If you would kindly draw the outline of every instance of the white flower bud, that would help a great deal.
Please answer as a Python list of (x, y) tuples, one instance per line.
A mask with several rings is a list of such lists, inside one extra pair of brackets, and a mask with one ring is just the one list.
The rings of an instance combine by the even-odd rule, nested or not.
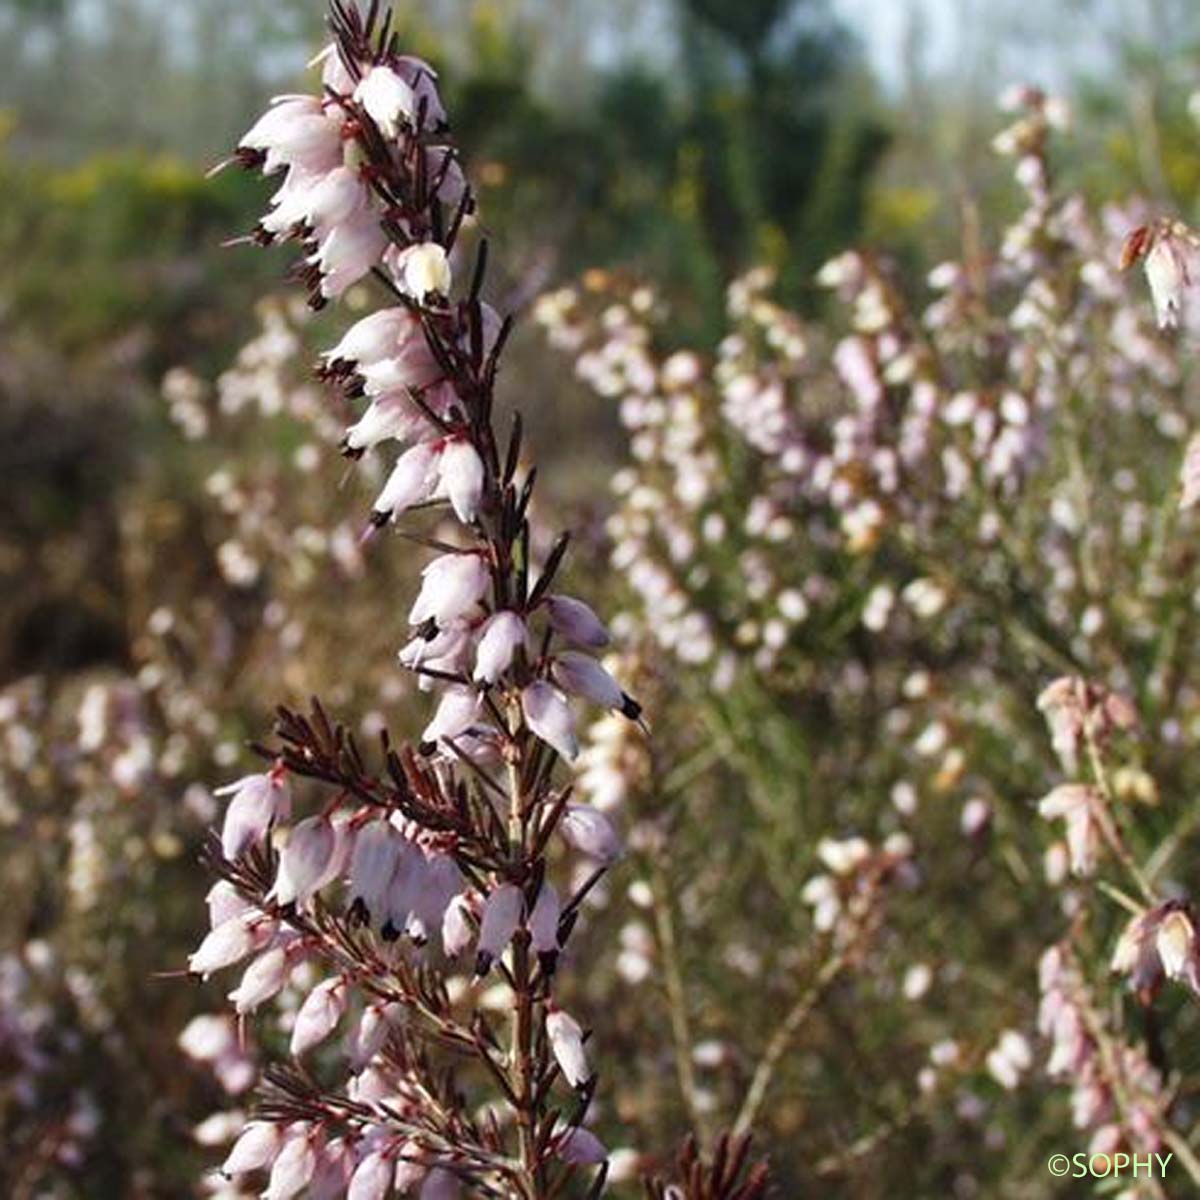
[(1155, 938), (1155, 946), (1165, 973), (1170, 978), (1184, 981), (1195, 989), (1198, 985), (1198, 969), (1200, 957), (1197, 952), (1196, 930), (1186, 913), (1176, 909), (1166, 915), (1159, 926)]
[(641, 715), (640, 706), (622, 690), (606, 669), (599, 663), (587, 655), (576, 651), (563, 651), (554, 659), (551, 672), (555, 680), (565, 691), (582, 696), (608, 709), (619, 711), (628, 718), (635, 720)]
[(1143, 958), (1143, 950), (1147, 937), (1147, 916), (1143, 914), (1135, 917), (1127, 923), (1119, 937), (1110, 960), (1110, 971), (1125, 974), (1133, 972)]
[(592, 609), (583, 601), (563, 595), (548, 595), (545, 602), (549, 620), (552, 627), (558, 634), (574, 644), (593, 649), (599, 649), (609, 645), (610, 637), (606, 628)]
[(535, 735), (555, 749), (565, 760), (572, 761), (578, 756), (579, 745), (575, 730), (574, 716), (565, 696), (549, 683), (543, 680), (537, 680), (522, 691), (522, 709), (526, 724)]
[(318, 66), (322, 67), (322, 84), (325, 89), (341, 96), (347, 96), (353, 93), (356, 84), (346, 67), (335, 43), (329, 43), (306, 64), (310, 69)]
[(620, 841), (608, 818), (592, 807), (581, 804), (568, 804), (558, 826), (559, 833), (568, 844), (587, 856), (605, 864), (613, 863), (623, 853)]
[(358, 373), (363, 382), (365, 392), (372, 397), (415, 389), (427, 389), (442, 378), (442, 369), (434, 355), (423, 328), (418, 324), (404, 333), (404, 340), (393, 346), (391, 352), (377, 359), (359, 362)]
[(845, 876), (854, 872), (870, 858), (871, 846), (864, 838), (856, 836), (843, 839), (822, 838), (817, 845), (817, 855), (826, 867), (836, 875)]
[(341, 1200), (345, 1195), (354, 1166), (353, 1148), (345, 1139), (339, 1138), (327, 1143), (318, 1156), (318, 1162), (308, 1189), (308, 1200)]
[(424, 888), (427, 870), (427, 861), (423, 853), (410, 843), (403, 841), (398, 863), (387, 892), (380, 915), (382, 936), (389, 941), (397, 939), (404, 930), (417, 897)]
[(313, 890), (315, 894), (327, 886), (347, 876), (350, 858), (353, 849), (354, 833), (349, 815), (343, 812), (336, 814), (331, 820), (334, 845), (325, 868), (316, 881)]
[(252, 924), (242, 915), (230, 918), (211, 930), (198, 947), (189, 957), (189, 971), (206, 978), (214, 972), (238, 962), (255, 948), (256, 938)]
[(262, 229), (273, 235), (286, 237), (297, 226), (312, 226), (311, 211), (314, 194), (321, 177), (293, 167), (288, 172), (282, 185), (270, 199), (269, 210), (260, 221)]
[(626, 1183), (636, 1183), (642, 1173), (643, 1157), (638, 1151), (630, 1147), (619, 1147), (610, 1153), (607, 1180), (611, 1184)]
[(467, 182), (456, 155), (450, 146), (431, 146), (426, 149), (426, 176), (429, 181), (431, 190), (436, 189), (437, 198), (452, 211), (457, 210), (467, 191)]
[(437, 73), (426, 60), (410, 55), (399, 57), (398, 63), (403, 69), (413, 91), (415, 99), (414, 113), (418, 113), (423, 110), (425, 114), (424, 128), (440, 128), (446, 124), (446, 114), (436, 87)]
[(376, 519), (380, 521), (398, 515), (414, 505), (426, 501), (433, 495), (437, 485), (439, 455), (433, 443), (416, 444), (400, 456), (372, 507)]
[(278, 904), (286, 905), (290, 903), (305, 904), (323, 882), (336, 848), (336, 836), (331, 821), (322, 815), (303, 820), (293, 828), (280, 857), (278, 872), (271, 894)]
[(211, 927), (215, 928), (226, 921), (253, 911), (253, 906), (240, 895), (232, 883), (222, 878), (216, 882), (207, 894), (206, 899)]
[(1006, 1090), (1014, 1090), (1018, 1085), (1022, 1075), (1031, 1068), (1033, 1061), (1032, 1053), (1027, 1039), (1017, 1031), (1009, 1029), (1002, 1033), (995, 1048), (986, 1056), (985, 1064), (990, 1074)]
[(367, 209), (353, 219), (334, 226), (308, 261), (319, 268), (322, 276), (321, 295), (334, 300), (370, 272), (380, 261), (388, 244), (387, 236), (376, 214)]
[(191, 1058), (199, 1062), (213, 1062), (230, 1047), (234, 1040), (234, 1032), (231, 1026), (231, 1019), (224, 1015), (202, 1014), (192, 1019), (180, 1034), (177, 1043), (181, 1050)]
[(276, 143), (290, 126), (305, 119), (321, 115), (322, 109), (320, 98), (309, 95), (286, 95), (274, 98), (270, 107), (239, 141), (239, 146), (251, 149), (264, 150)]
[(369, 205), (370, 193), (358, 172), (342, 165), (323, 176), (309, 193), (308, 221), (324, 236), (336, 225), (345, 222), (358, 215)]
[(227, 1095), (237, 1095), (252, 1087), (258, 1079), (258, 1066), (252, 1059), (243, 1053), (239, 1040), (236, 1044), (232, 1044), (229, 1051), (210, 1064), (215, 1078)]
[(252, 962), (243, 975), (238, 987), (228, 997), (234, 1004), (239, 1015), (244, 1015), (254, 1011), (257, 1007), (277, 994), (285, 984), (290, 973), (290, 966), (285, 948), (280, 946), (267, 951)]
[(416, 113), (416, 101), (412, 88), (395, 72), (386, 66), (378, 65), (369, 70), (355, 90), (354, 98), (365, 110), (386, 137), (397, 138), (402, 122), (411, 122)]
[(323, 173), (336, 167), (343, 157), (340, 119), (335, 114), (323, 114), (295, 122), (268, 153), (264, 170), (270, 174), (273, 162), (284, 162), (291, 168), (313, 173)]
[[(402, 1156), (397, 1158), (393, 1184), (396, 1191), (403, 1195), (407, 1195), (420, 1185), (426, 1179), (427, 1169), (423, 1163)], [(412, 1155), (417, 1151), (412, 1143), (406, 1143), (406, 1149), (401, 1153)]]
[(1160, 328), (1177, 328), (1185, 291), (1192, 284), (1191, 265), (1194, 249), (1185, 239), (1166, 233), (1157, 237), (1145, 258), (1144, 266)]
[(555, 1153), (562, 1161), (579, 1166), (597, 1165), (608, 1160), (608, 1151), (601, 1141), (589, 1130), (581, 1126), (568, 1129), (555, 1143)]
[(555, 955), (559, 949), (558, 928), (561, 911), (560, 899), (556, 890), (549, 880), (544, 880), (529, 919), (532, 949), (540, 955)]
[(482, 976), (488, 972), (494, 959), (499, 956), (512, 938), (519, 924), (523, 906), (522, 890), (509, 882), (494, 888), (485, 902), (480, 929), (475, 970), (477, 975)]
[(474, 679), (493, 685), (510, 666), (518, 649), (527, 645), (528, 631), (524, 620), (514, 612), (503, 610), (493, 615), (485, 625), (477, 647)]
[(441, 853), (432, 853), (425, 860), (420, 879), (420, 886), (413, 892), (412, 915), (410, 922), (410, 934), (412, 930), (412, 919), (416, 921), (419, 928), (418, 940), (422, 940), (441, 928), (449, 904), (462, 889), (464, 882), (457, 866), (449, 855)]
[(478, 515), (485, 479), (484, 464), (474, 446), (464, 438), (454, 438), (447, 442), (442, 452), (439, 466), (440, 472), (440, 489), (450, 501), (458, 519), (465, 524), (471, 524)]
[(360, 1162), (354, 1172), (346, 1196), (346, 1200), (381, 1200), (388, 1195), (392, 1185), (394, 1176), (394, 1164), (379, 1148), (367, 1154)]
[(386, 440), (404, 441), (425, 432), (427, 424), (423, 416), (418, 413), (407, 395), (389, 393), (371, 401), (359, 421), (347, 428), (343, 440), (345, 449), (352, 451), (362, 451), (370, 449)]
[(387, 821), (379, 820), (365, 825), (356, 835), (350, 867), (350, 908), (370, 922), (382, 912), (384, 899), (399, 861), (403, 844), (401, 837)]
[(316, 1167), (316, 1154), (306, 1125), (300, 1124), (293, 1127), (293, 1131), (274, 1163), (266, 1191), (262, 1193), (262, 1200), (290, 1200), (306, 1187), (313, 1175)]
[(273, 1122), (255, 1121), (248, 1124), (238, 1138), (220, 1169), (223, 1174), (230, 1176), (263, 1169), (273, 1162), (282, 1145), (283, 1137), (280, 1127)]
[(473, 688), (453, 684), (444, 691), (434, 716), (422, 733), (422, 742), (435, 743), (442, 739), (455, 739), (468, 730), (478, 719), (481, 702), (480, 696)]
[(222, 828), (222, 851), (225, 858), (233, 861), (252, 845), (261, 844), (273, 823), (286, 818), (290, 808), (290, 800), (285, 778), (281, 771), (247, 776), (233, 783), (217, 789), (214, 794), (218, 796), (232, 795)]
[(347, 1097), (355, 1103), (374, 1104), (395, 1098), (395, 1079), (384, 1064), (372, 1064), (359, 1076), (351, 1081), (347, 1089)]
[(450, 264), (444, 248), (436, 242), (423, 242), (406, 247), (396, 258), (397, 283), (402, 290), (420, 303), (424, 303), (430, 295), (449, 296), (452, 284), (452, 274)]
[(470, 944), (475, 932), (474, 926), (469, 918), (470, 904), (468, 896), (464, 893), (455, 897), (447, 908), (442, 924), (442, 940), (444, 953), (451, 959), (457, 958)]
[(561, 1010), (556, 1009), (546, 1016), (546, 1030), (552, 1050), (565, 1078), (572, 1087), (579, 1088), (586, 1084), (591, 1077), (591, 1071), (585, 1053), (582, 1029), (574, 1019)]
[(490, 572), (482, 557), (476, 553), (442, 555), (430, 562), (422, 572), (422, 587), (409, 615), (410, 625), (419, 625), (432, 618), (440, 626), (445, 626), (455, 619), (465, 616), (473, 610), (483, 597), (491, 581)]
[(428, 662), (456, 659), (470, 646), (472, 627), (468, 621), (457, 620), (438, 630), (431, 637), (419, 636), (412, 639), (399, 652), (398, 657), (401, 663), (412, 669)]
[(198, 1145), (208, 1148), (226, 1145), (238, 1137), (245, 1124), (245, 1115), (240, 1110), (216, 1111), (192, 1127), (192, 1138)]
[(396, 1006), (377, 1003), (366, 1006), (363, 1012), (354, 1040), (350, 1058), (352, 1072), (356, 1074), (362, 1071), (367, 1065), (384, 1046), (391, 1031), (392, 1019), (397, 1013)]
[(341, 121), (334, 116), (325, 113), (319, 98), (311, 96), (285, 96), (277, 99), (272, 106), (243, 137), (239, 144), (241, 148), (265, 153), (264, 174), (271, 174), (285, 166), (294, 166), (314, 175), (333, 170), (342, 160)]
[(1062, 819), (1066, 826), (1066, 835), (1072, 872), (1078, 876), (1088, 876), (1095, 872), (1103, 840), (1096, 809), (1104, 802), (1091, 787), (1081, 784), (1062, 784), (1056, 787), (1039, 802), (1039, 814), (1047, 820)]
[(405, 307), (394, 307), (375, 312), (352, 325), (334, 347), (321, 356), (329, 364), (342, 362), (358, 365), (376, 362), (396, 353), (405, 339), (415, 336), (423, 337), (417, 320)]
[(312, 990), (297, 1012), (291, 1035), (290, 1052), (295, 1057), (301, 1056), (330, 1036), (345, 1012), (347, 1001), (347, 988), (344, 980), (338, 977), (324, 981)]
[(285, 238), (298, 226), (315, 231), (318, 241), (324, 240), (341, 224), (354, 221), (365, 226), (378, 220), (369, 210), (370, 193), (357, 172), (342, 165), (322, 175), (315, 175), (298, 167), (290, 169), (283, 185), (271, 199), (271, 207), (260, 223), (264, 231)]

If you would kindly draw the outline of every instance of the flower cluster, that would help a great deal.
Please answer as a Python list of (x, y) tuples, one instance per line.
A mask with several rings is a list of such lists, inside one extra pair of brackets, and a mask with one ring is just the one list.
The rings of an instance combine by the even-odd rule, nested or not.
[[(851, 329), (834, 343), (767, 298), (772, 274), (759, 268), (732, 284), (728, 296), (729, 329), (711, 365), (694, 352), (661, 347), (664, 307), (648, 286), (626, 291), (600, 272), (542, 299), (536, 313), (554, 344), (574, 355), (579, 377), (602, 397), (618, 399), (633, 462), (613, 478), (620, 505), (610, 522), (613, 564), (632, 585), (648, 631), (686, 666), (704, 664), (717, 687), (728, 687), (740, 661), (771, 675), (795, 647), (821, 644), (827, 626), (845, 628), (848, 593), (858, 593), (863, 626), (876, 635), (894, 626), (901, 595), (917, 616), (951, 625), (968, 599), (920, 567), (934, 563), (954, 578), (949, 542), (968, 540), (978, 560), (999, 575), (1014, 539), (1037, 541), (1043, 564), (1020, 564), (1051, 597), (1050, 615), (1060, 637), (1096, 638), (1098, 614), (1069, 545), (1083, 521), (1077, 483), (1061, 477), (1062, 454), (1076, 436), (1084, 392), (1132, 424), (1152, 419), (1169, 458), (1187, 426), (1175, 395), (1181, 372), (1121, 283), (1117, 248), (1132, 219), (1115, 209), (1095, 220), (1079, 197), (1056, 195), (1048, 157), (1049, 137), (1066, 123), (1062, 104), (1033, 89), (1015, 89), (1003, 102), (1019, 113), (996, 147), (1015, 160), (1015, 178), (1026, 203), (992, 255), (972, 244), (928, 275), (933, 299), (920, 310), (907, 298), (885, 261), (851, 251), (826, 264), (819, 278), (847, 306)], [(1009, 513), (1038, 495), (1046, 498), (1042, 529), (1013, 530)], [(1110, 535), (1093, 522), (1088, 538), (1137, 540), (1132, 510)], [(1147, 389), (1161, 398), (1152, 418), (1143, 408)], [(1099, 363), (1093, 353), (1093, 333), (1107, 348)]]
[(8, 1151), (0, 1178), (14, 1194), (63, 1168), (74, 1172), (82, 1167), (100, 1127), (100, 1118), (95, 1095), (82, 1081), (80, 1046), (71, 1029), (63, 1030), (54, 1007), (55, 982), (63, 967), (46, 943), (32, 940), (18, 951), (0, 955), (0, 1058), (5, 1064), (5, 1077), (0, 1087), (3, 1117), (0, 1125)]
[[(863, 808), (879, 823), (879, 846), (906, 845), (901, 894), (887, 921), (912, 939), (908, 956), (881, 936), (853, 979), (859, 997), (903, 993), (917, 1015), (906, 1029), (920, 1055), (918, 1104), (929, 1114), (951, 1079), (985, 1071), (1005, 1094), (1039, 1079), (1027, 1037), (1035, 1016), (1024, 994), (993, 1028), (979, 1028), (989, 971), (1034, 973), (1034, 957), (986, 963), (977, 952), (984, 909), (1039, 932), (1061, 913), (1108, 928), (1112, 912), (1090, 907), (1094, 879), (1134, 915), (1112, 963), (1148, 1002), (1164, 980), (1192, 981), (1191, 910), (1181, 890), (1144, 868), (1154, 831), (1149, 811), (1193, 787), (1183, 754), (1198, 727), (1193, 652), (1175, 632), (1188, 626), (1198, 578), (1171, 482), (1183, 468), (1183, 508), (1200, 496), (1200, 450), (1186, 449), (1188, 366), (1156, 329), (1156, 313), (1122, 277), (1122, 245), (1138, 225), (1159, 231), (1160, 311), (1186, 320), (1192, 246), (1183, 228), (1149, 223), (1138, 205), (1093, 212), (1081, 196), (1061, 193), (1052, 171), (1051, 141), (1070, 126), (1063, 103), (1025, 86), (1002, 97), (1010, 121), (994, 145), (1012, 164), (1020, 211), (997, 235), (967, 222), (962, 253), (932, 269), (919, 295), (883, 257), (855, 250), (834, 258), (819, 275), (846, 313), (844, 333), (806, 322), (771, 299), (771, 271), (756, 268), (728, 288), (728, 329), (712, 357), (671, 342), (665, 306), (652, 287), (595, 271), (541, 299), (535, 314), (585, 386), (613, 405), (627, 434), (628, 460), (615, 474), (610, 561), (625, 590), (625, 609), (613, 627), (641, 641), (647, 661), (688, 704), (700, 733), (673, 753), (684, 765), (672, 776), (629, 762), (627, 787), (601, 777), (615, 796), (645, 791), (667, 812), (673, 786), (716, 832), (732, 778), (747, 802), (739, 839), (769, 900), (755, 908), (755, 888), (724, 895), (719, 831), (710, 839), (717, 862), (679, 866), (680, 913), (687, 938), (693, 909), (726, 931), (722, 949), (696, 931), (709, 956), (783, 997), (788, 964), (758, 936), (767, 923), (781, 939), (787, 912), (835, 934), (854, 900), (854, 865), (872, 844), (844, 836), (817, 847), (824, 871), (808, 881), (786, 870), (813, 847), (814, 830), (870, 829)], [(944, 905), (972, 904), (972, 944), (905, 921), (936, 894)], [(979, 1122), (999, 1107), (987, 1084), (936, 1119)], [(1188, 834), (1184, 815), (1153, 861), (1158, 874)], [(745, 1018), (746, 1000), (709, 1024), (721, 1033)], [(669, 974), (669, 943), (656, 936), (652, 950)], [(1045, 745), (1037, 709), (1050, 722), (1054, 754)], [(791, 1115), (784, 1105), (769, 1115), (783, 1132)], [(1030, 821), (1029, 798), (1040, 796), (1042, 821)], [(1113, 871), (1133, 882), (1132, 897), (1113, 883)], [(1075, 949), (1096, 959), (1080, 929)]]
[(1181, 901), (1169, 900), (1160, 903), (1131, 919), (1118, 941), (1111, 962), (1112, 971), (1129, 976), (1135, 990), (1144, 1004), (1149, 1004), (1166, 979), (1178, 980), (1200, 996), (1200, 942), (1189, 906)]
[[(445, 117), (430, 67), (398, 53), (386, 17), (332, 5), (333, 43), (321, 57), (322, 95), (281, 98), (243, 139), (237, 157), (244, 166), (287, 173), (254, 240), (301, 242), (306, 252), (299, 272), (318, 306), (371, 275), (387, 288), (393, 304), (358, 321), (321, 360), (320, 376), (367, 407), (343, 435), (343, 451), (355, 460), (387, 442), (404, 446), (373, 504), (370, 524), (376, 531), (421, 508), (443, 521), (433, 534), (404, 532), (437, 553), (424, 567), (399, 662), (439, 696), (416, 749), (383, 743), (381, 768), (370, 768), (352, 736), (315, 704), (309, 717), (282, 709), (268, 767), (218, 791), (227, 801), (214, 867), (221, 877), (209, 896), (210, 931), (188, 961), (201, 977), (242, 963), (242, 979), (228, 996), (240, 1019), (278, 1002), (297, 1067), (268, 1067), (266, 1094), (222, 1166), (228, 1177), (263, 1172), (272, 1200), (299, 1193), (364, 1198), (418, 1188), (423, 1198), (456, 1194), (460, 1184), (532, 1198), (552, 1194), (575, 1171), (604, 1164), (608, 1153), (585, 1124), (596, 1084), (584, 1027), (555, 1000), (555, 982), (584, 898), (623, 851), (610, 820), (554, 782), (554, 761), (578, 756), (574, 697), (636, 721), (641, 710), (595, 657), (610, 635), (589, 605), (555, 588), (567, 543), (564, 535), (538, 564), (528, 516), (534, 477), (522, 473), (520, 420), (502, 445), (493, 416), (494, 387), (508, 326), (482, 300), (484, 249), (465, 297), (454, 299), (450, 264), (475, 204), (445, 134)], [(562, 855), (579, 855), (592, 866), (578, 885), (560, 893), (549, 869)]]
[(1045, 857), (1048, 882), (1063, 888), (1062, 907), (1072, 918), (1072, 932), (1046, 949), (1039, 962), (1039, 1030), (1051, 1045), (1045, 1073), (1070, 1085), (1074, 1126), (1091, 1133), (1091, 1153), (1112, 1153), (1122, 1148), (1154, 1152), (1165, 1143), (1179, 1148), (1182, 1165), (1192, 1179), (1200, 1178), (1200, 1165), (1180, 1141), (1176, 1127), (1181, 1117), (1163, 1075), (1163, 1051), (1153, 1042), (1143, 1046), (1137, 1033), (1118, 1017), (1119, 1010), (1107, 1004), (1087, 974), (1093, 943), (1082, 933), (1085, 920), (1108, 921), (1106, 907), (1092, 891), (1067, 888), (1068, 874), (1084, 879), (1117, 872), (1118, 882), (1101, 881), (1106, 894), (1132, 913), (1116, 940), (1108, 966), (1112, 975), (1127, 979), (1139, 1007), (1152, 1012), (1165, 983), (1171, 979), (1200, 995), (1200, 943), (1188, 901), (1169, 894), (1157, 878), (1157, 867), (1140, 863), (1133, 848), (1137, 831), (1128, 802), (1157, 805), (1159, 798), (1152, 779), (1140, 768), (1118, 765), (1131, 751), (1119, 738), (1139, 728), (1138, 716), (1128, 698), (1075, 676), (1054, 680), (1038, 697), (1060, 764), (1072, 781), (1058, 784), (1038, 805), (1043, 818), (1065, 821), (1066, 846), (1052, 846)]
[(827, 872), (813, 876), (805, 884), (801, 893), (803, 901), (813, 909), (813, 925), (818, 932), (830, 935), (835, 945), (842, 950), (857, 944), (878, 920), (879, 889), (892, 875), (903, 874), (912, 853), (912, 842), (905, 833), (890, 835), (881, 848), (876, 849), (861, 837), (842, 839), (824, 838), (817, 845), (817, 855)]
[(1186, 294), (1194, 287), (1194, 271), (1200, 246), (1200, 236), (1179, 220), (1161, 219), (1151, 225), (1140, 225), (1128, 234), (1122, 252), (1120, 265), (1124, 270), (1139, 261), (1143, 262), (1160, 327), (1178, 328)]
[(1047, 949), (1038, 965), (1041, 999), (1038, 1018), (1039, 1030), (1050, 1043), (1050, 1055), (1045, 1065), (1046, 1074), (1070, 1084), (1072, 1091), (1072, 1118), (1076, 1129), (1091, 1133), (1090, 1153), (1112, 1153), (1124, 1147), (1153, 1151), (1162, 1145), (1167, 1106), (1163, 1081), (1140, 1047), (1123, 1042), (1097, 1007), (1070, 946), (1056, 945)]

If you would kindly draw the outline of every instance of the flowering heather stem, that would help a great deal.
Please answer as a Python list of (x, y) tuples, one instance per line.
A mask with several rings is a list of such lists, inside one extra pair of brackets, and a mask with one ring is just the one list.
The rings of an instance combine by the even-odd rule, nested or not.
[[(322, 964), (331, 974), (317, 982), (295, 1017), (291, 1054), (301, 1060), (330, 1038), (349, 1007), (359, 1014), (344, 1091), (316, 1082), (332, 1073), (271, 1069), (272, 1090), (225, 1168), (230, 1175), (270, 1167), (269, 1198), (291, 1196), (320, 1176), (313, 1194), (334, 1195), (349, 1180), (356, 1200), (422, 1187), (422, 1196), (454, 1196), (464, 1181), (482, 1193), (540, 1200), (563, 1189), (574, 1171), (588, 1170), (593, 1193), (604, 1183), (607, 1151), (582, 1123), (596, 1087), (583, 1028), (552, 1001), (556, 970), (587, 889), (621, 855), (620, 841), (606, 818), (554, 786), (555, 762), (578, 754), (571, 694), (637, 719), (641, 710), (596, 661), (572, 647), (603, 647), (608, 633), (587, 604), (552, 591), (568, 545), (564, 533), (537, 565), (529, 516), (536, 472), (523, 473), (520, 418), (503, 446), (494, 421), (494, 390), (509, 326), (481, 299), (488, 249), (481, 243), (466, 296), (454, 298), (452, 257), (476, 205), (451, 146), (432, 68), (399, 52), (388, 15), (374, 2), (366, 11), (332, 0), (321, 96), (281, 98), (244, 138), (237, 156), (244, 166), (288, 173), (253, 241), (298, 241), (307, 252), (298, 272), (317, 308), (361, 281), (382, 281), (393, 305), (359, 320), (321, 360), (320, 377), (369, 404), (342, 444), (352, 460), (391, 440), (405, 446), (371, 511), (371, 534), (418, 511), (444, 518), (432, 532), (402, 530), (407, 540), (438, 553), (424, 568), (400, 662), (441, 695), (417, 745), (394, 749), (384, 734), (384, 773), (371, 772), (351, 736), (314, 701), (311, 717), (280, 709), (278, 747), (259, 747), (272, 769), (234, 784), (215, 867), (231, 890), (212, 906), (213, 929), (191, 961), (202, 976), (254, 955), (234, 999), (243, 1018), (284, 990), (300, 964)], [(550, 876), (553, 834), (594, 864), (587, 883), (562, 904)], [(511, 1012), (507, 1044), (477, 994), (495, 967)], [(292, 779), (333, 789), (312, 815), (290, 827)], [(455, 963), (473, 943), (475, 970), (454, 974)], [(474, 1116), (491, 1085), (501, 1094)], [(259, 1156), (258, 1142), (274, 1137), (271, 1154)]]
[[(1103, 1022), (1097, 1018), (1090, 1005), (1086, 1001), (1079, 1006), (1085, 1026), (1095, 1043), (1116, 1105), (1126, 1122), (1132, 1126), (1136, 1115), (1135, 1106), (1130, 1097), (1121, 1060), (1121, 1053)], [(1155, 1196), (1165, 1199), (1166, 1194), (1159, 1181), (1150, 1176), (1150, 1189)], [(1165, 1137), (1171, 1130), (1169, 1124), (1164, 1122), (1158, 1132)], [(1199, 1183), (1200, 1177), (1192, 1176)]]
[[(535, 1095), (532, 1038), (534, 1001), (527, 931), (522, 927), (514, 938), (511, 973), (514, 996), (509, 1057), (513, 1072), (513, 1091), (516, 1098), (519, 1147), (523, 1192), (533, 1200), (539, 1200), (544, 1194), (544, 1172), (537, 1159), (535, 1122), (538, 1114)], [(520, 766), (510, 761), (507, 772), (509, 791), (509, 840), (514, 859), (519, 860), (524, 856), (527, 837), (527, 821)]]

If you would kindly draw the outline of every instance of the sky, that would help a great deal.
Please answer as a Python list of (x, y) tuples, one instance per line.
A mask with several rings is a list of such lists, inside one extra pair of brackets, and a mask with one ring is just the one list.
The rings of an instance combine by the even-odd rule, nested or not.
[[(1144, 0), (979, 0), (832, 0), (833, 6), (862, 41), (868, 57), (884, 84), (893, 87), (902, 81), (906, 42), (916, 21), (920, 32), (917, 41), (925, 71), (931, 74), (971, 74), (998, 81), (1000, 86), (1013, 82), (1029, 82), (1052, 88), (1063, 86), (1073, 73), (1106, 64), (1113, 30), (1123, 28), (1134, 35), (1149, 36), (1147, 11), (1155, 7)], [(1197, 2), (1193, 0), (1158, 0), (1165, 4)], [(1178, 26), (1178, 21), (1168, 14), (1165, 24)]]
[(925, 50), (929, 64), (937, 70), (948, 61), (953, 52), (959, 18), (955, 11), (963, 6), (955, 0), (835, 0), (834, 8), (862, 40), (871, 63), (887, 84), (895, 84), (900, 78), (904, 43), (911, 23), (915, 18), (922, 20), (926, 31)]

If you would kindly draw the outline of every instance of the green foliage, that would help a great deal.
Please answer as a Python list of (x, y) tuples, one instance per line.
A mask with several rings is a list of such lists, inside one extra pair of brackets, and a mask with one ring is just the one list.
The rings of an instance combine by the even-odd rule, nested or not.
[(769, 245), (781, 274), (783, 294), (792, 302), (803, 296), (811, 273), (837, 248), (861, 230), (868, 182), (889, 141), (877, 112), (872, 88), (862, 76), (856, 46), (823, 3), (765, 0), (747, 5), (719, 0), (685, 0), (681, 5), (685, 34), (685, 73), (695, 104), (690, 133), (703, 158), (704, 230), (726, 275), (745, 267), (758, 246)]
[(164, 365), (184, 354), (196, 331), (190, 320), (202, 304), (212, 305), (230, 273), (217, 255), (224, 231), (249, 224), (252, 199), (246, 180), (233, 173), (208, 181), (195, 166), (170, 157), (105, 151), (68, 170), (17, 162), (9, 155), (0, 160), (0, 181), (7, 198), (0, 224), (0, 244), (7, 266), (2, 288), (9, 317), (25, 326), (44, 329), (65, 353), (85, 354), (140, 329), (152, 340), (154, 358)]

